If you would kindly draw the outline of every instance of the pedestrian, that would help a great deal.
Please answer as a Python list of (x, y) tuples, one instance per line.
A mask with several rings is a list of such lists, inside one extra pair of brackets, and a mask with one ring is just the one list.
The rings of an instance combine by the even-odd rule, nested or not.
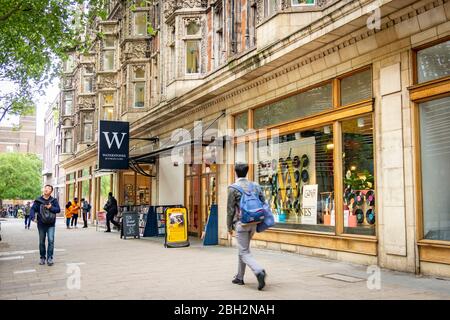
[(18, 212), (17, 216), (19, 217), (17, 218), (22, 218), (24, 217), (24, 213), (22, 207), (19, 207), (17, 211)]
[(81, 199), (82, 205), (82, 211), (84, 224), (83, 228), (87, 228), (88, 227), (87, 223), (88, 219), (88, 216), (90, 212), (91, 208), (91, 206), (88, 201), (83, 198)]
[(27, 204), (24, 210), (25, 218), (25, 229), (30, 229), (31, 220), (30, 216), (30, 212), (31, 208), (30, 202), (27, 202)]
[[(44, 265), (47, 261), (48, 266), (52, 266), (54, 262), (53, 260), (55, 231), (56, 214), (60, 212), (60, 207), (57, 200), (51, 196), (54, 187), (50, 185), (45, 185), (43, 195), (35, 200), (30, 210), (31, 219), (37, 222), (39, 234), (40, 265)], [(48, 246), (46, 251), (46, 237), (48, 242)]]
[(74, 200), (71, 206), (72, 215), (71, 226), (77, 228), (77, 222), (80, 210), (80, 207), (78, 202), (78, 198), (74, 198)]
[(114, 218), (118, 213), (118, 209), (117, 200), (113, 197), (112, 192), (109, 192), (108, 197), (107, 203), (105, 204), (104, 209), (107, 213), (106, 216), (106, 222), (107, 230), (104, 232), (111, 232), (110, 226), (110, 222), (114, 225), (120, 230), (120, 224), (114, 220)]
[(65, 212), (66, 224), (67, 229), (71, 229), (70, 227), (70, 223), (72, 216), (72, 212), (71, 208), (72, 204), (70, 201), (66, 204), (65, 208), (66, 208)]
[(229, 186), (228, 190), (227, 209), (227, 225), (230, 238), (233, 234), (233, 228), (236, 232), (236, 236), (238, 247), (238, 270), (236, 275), (232, 281), (233, 284), (244, 285), (245, 266), (249, 266), (255, 275), (258, 281), (258, 290), (262, 290), (265, 285), (266, 272), (256, 261), (250, 253), (250, 242), (257, 228), (257, 223), (242, 223), (241, 211), (243, 211), (240, 205), (242, 195), (244, 191), (247, 197), (252, 194), (264, 204), (265, 200), (261, 188), (257, 183), (249, 181), (246, 177), (248, 172), (249, 166), (245, 163), (236, 163), (235, 167), (235, 171), (237, 179), (235, 184)]

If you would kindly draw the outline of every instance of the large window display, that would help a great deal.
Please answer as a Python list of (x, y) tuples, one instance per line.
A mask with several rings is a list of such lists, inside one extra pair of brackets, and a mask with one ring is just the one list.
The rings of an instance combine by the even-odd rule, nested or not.
[(343, 198), (344, 210), (344, 233), (367, 235), (375, 235), (376, 210), (375, 205), (374, 153), (373, 138), (373, 123), (371, 114), (348, 120), (342, 121), (343, 180), (344, 200)]
[(256, 181), (262, 186), (266, 199), (271, 207), (276, 219), (276, 227), (283, 228), (299, 229), (329, 232), (334, 232), (335, 224), (334, 195), (333, 148), (333, 136), (332, 125), (327, 125), (322, 127), (258, 141), (255, 145), (254, 153), (255, 157), (254, 173)]
[(450, 241), (450, 199), (449, 195), (450, 183), (450, 97), (446, 97), (419, 104), (420, 120), (420, 139), (421, 149), (423, 217), (424, 221), (424, 237), (425, 239)]

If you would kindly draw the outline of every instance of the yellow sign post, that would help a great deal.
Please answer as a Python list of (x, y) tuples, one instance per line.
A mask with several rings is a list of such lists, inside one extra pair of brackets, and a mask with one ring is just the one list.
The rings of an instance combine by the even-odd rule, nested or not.
[(170, 208), (166, 209), (166, 228), (165, 247), (175, 248), (180, 247), (186, 247), (190, 245), (188, 237), (187, 216), (187, 212), (186, 208), (182, 207), (183, 208)]

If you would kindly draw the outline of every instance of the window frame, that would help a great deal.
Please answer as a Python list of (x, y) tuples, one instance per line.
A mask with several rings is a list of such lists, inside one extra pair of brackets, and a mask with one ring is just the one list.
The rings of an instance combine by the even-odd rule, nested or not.
[[(148, 15), (147, 11), (139, 10), (132, 12), (132, 21), (133, 19), (132, 28), (132, 36), (135, 37), (147, 37), (148, 35), (147, 29), (148, 23)], [(145, 17), (145, 27), (144, 34), (137, 34), (137, 29), (138, 23), (137, 25), (136, 20), (139, 15), (144, 15)]]
[[(102, 40), (102, 53), (101, 51), (102, 57), (102, 71), (107, 72), (115, 72), (116, 68), (116, 40), (114, 36), (108, 35)], [(107, 52), (111, 53), (111, 51), (113, 56), (112, 59), (113, 65), (111, 69), (106, 69), (106, 54)], [(111, 40), (112, 38), (113, 42), (114, 42), (112, 46), (106, 46), (107, 40)]]
[[(334, 152), (333, 157), (334, 179), (335, 223), (335, 233), (331, 234), (327, 232), (285, 229), (276, 227), (276, 231), (293, 231), (300, 234), (316, 234), (338, 238), (354, 239), (376, 243), (379, 234), (378, 229), (379, 220), (377, 211), (377, 218), (375, 224), (375, 235), (368, 235), (348, 233), (344, 233), (343, 191), (342, 134), (341, 123), (343, 121), (368, 115), (371, 115), (373, 124), (376, 116), (374, 110), (373, 73), (371, 79), (371, 86), (372, 98), (363, 100), (354, 103), (342, 106), (340, 102), (340, 80), (361, 72), (369, 70), (373, 71), (372, 65), (367, 65), (362, 67), (321, 82), (301, 89), (287, 95), (270, 100), (249, 109), (248, 126), (248, 131), (245, 135), (236, 136), (232, 139), (233, 149), (233, 159), (234, 161), (235, 147), (237, 144), (248, 143), (249, 164), (254, 162), (253, 146), (258, 140), (271, 138), (271, 130), (278, 130), (279, 136), (315, 128), (322, 126), (329, 125), (333, 127), (333, 136)], [(253, 129), (253, 121), (254, 111), (259, 108), (324, 85), (331, 82), (332, 89), (332, 104), (331, 109), (301, 118), (279, 123), (258, 129)], [(376, 133), (374, 125), (373, 128), (373, 133), (374, 175), (375, 179), (373, 187), (377, 204), (378, 194), (377, 182), (376, 143)], [(229, 122), (229, 126), (234, 129), (235, 117), (243, 113), (243, 111), (237, 111), (236, 113), (232, 113)], [(249, 179), (254, 180), (254, 175), (253, 165), (249, 165)], [(234, 181), (234, 177), (230, 177), (230, 183)], [(234, 170), (234, 165), (232, 165), (232, 170)]]
[[(413, 85), (408, 88), (412, 105), (412, 113), (411, 111), (413, 138), (414, 143), (417, 147), (413, 151), (413, 160), (415, 188), (414, 186), (415, 202), (416, 228), (417, 242), (419, 249), (419, 257), (420, 261), (424, 261), (442, 263), (436, 256), (438, 250), (440, 256), (448, 255), (448, 250), (450, 250), (450, 241), (426, 239), (424, 237), (424, 222), (423, 199), (423, 187), (421, 171), (422, 166), (421, 151), (421, 147), (420, 104), (422, 103), (450, 96), (450, 76), (440, 78), (428, 81), (422, 83), (418, 83), (418, 77), (417, 73), (418, 63), (417, 55), (418, 51), (425, 49), (450, 40), (450, 36), (445, 37), (432, 41), (423, 45), (412, 48), (411, 53), (413, 80)], [(445, 261), (450, 264), (450, 257)]]
[[(194, 20), (192, 20), (188, 23), (184, 23), (183, 38), (183, 49), (184, 65), (185, 63), (184, 70), (184, 75), (189, 77), (190, 76), (197, 76), (201, 75), (202, 71), (202, 61), (201, 57), (202, 51), (201, 47), (202, 35), (202, 27), (200, 17), (192, 17), (185, 20), (194, 19), (198, 19), (198, 23)], [(188, 41), (196, 41), (198, 48), (198, 72), (192, 73), (188, 73), (187, 62), (187, 55)], [(187, 30), (188, 26), (192, 23), (196, 23), (199, 28), (197, 34), (193, 35), (188, 35)]]
[[(132, 68), (130, 75), (131, 79), (130, 80), (132, 91), (132, 109), (137, 110), (144, 109), (146, 108), (147, 88), (147, 80), (146, 82), (147, 74), (147, 66), (145, 65), (135, 65), (131, 66), (131, 70)], [(143, 105), (140, 107), (136, 107), (136, 85), (138, 84), (142, 84), (144, 89)], [(144, 76), (141, 78), (136, 77), (136, 70), (134, 70), (134, 68), (142, 67), (144, 71)]]

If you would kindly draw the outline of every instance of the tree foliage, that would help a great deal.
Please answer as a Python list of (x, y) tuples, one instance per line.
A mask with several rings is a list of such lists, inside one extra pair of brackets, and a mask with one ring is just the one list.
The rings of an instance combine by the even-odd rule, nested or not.
[(33, 109), (35, 95), (40, 93), (49, 83), (51, 79), (59, 74), (60, 66), (60, 61), (67, 59), (66, 52), (70, 49), (81, 46), (87, 42), (83, 35), (87, 25), (92, 25), (96, 19), (106, 18), (106, 4), (110, 1), (104, 0), (0, 0), (0, 81), (7, 81), (14, 84), (14, 91), (10, 93), (0, 93), (0, 123), (7, 114), (21, 114), (29, 112)]
[(42, 162), (36, 155), (32, 154), (9, 153), (0, 154), (0, 199), (14, 199), (25, 200), (37, 198), (41, 193), (42, 185), (42, 179), (41, 175), (42, 169)]

